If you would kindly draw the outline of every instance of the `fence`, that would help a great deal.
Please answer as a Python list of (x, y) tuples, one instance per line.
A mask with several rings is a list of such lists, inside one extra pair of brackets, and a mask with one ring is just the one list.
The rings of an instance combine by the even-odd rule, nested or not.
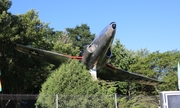
[[(130, 108), (135, 106), (137, 108), (157, 108), (159, 105), (159, 96), (135, 96), (131, 97), (116, 95), (117, 94), (109, 95), (61, 95), (55, 94), (57, 95), (41, 95), (36, 105), (40, 107), (37, 108), (42, 108), (42, 106), (45, 106), (49, 108), (50, 105), (53, 108), (80, 108), (78, 107), (85, 108), (105, 108), (103, 107), (112, 108)], [(38, 98), (38, 95), (34, 94), (0, 94), (0, 108), (34, 108), (36, 107), (35, 104)], [(49, 103), (50, 104), (49, 106), (45, 103)]]
[(38, 95), (34, 94), (36, 95), (32, 94), (0, 94), (0, 108), (35, 108), (35, 105), (34, 105), (37, 99)]

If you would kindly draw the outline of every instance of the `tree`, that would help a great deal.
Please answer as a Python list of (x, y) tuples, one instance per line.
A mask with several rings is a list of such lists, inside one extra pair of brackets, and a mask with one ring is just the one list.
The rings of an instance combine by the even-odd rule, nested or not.
[(68, 63), (63, 64), (56, 70), (51, 74), (43, 85), (36, 104), (37, 107), (47, 107), (47, 108), (55, 106), (55, 94), (58, 94), (59, 96), (59, 107), (106, 107), (110, 104), (108, 103), (107, 103), (110, 99), (105, 96), (103, 96), (103, 94), (101, 91), (101, 89), (97, 81), (93, 81), (93, 80), (89, 72), (87, 71), (85, 66), (77, 61), (78, 60), (74, 60), (70, 61), (66, 62)]
[(73, 44), (71, 43), (64, 44), (63, 42), (58, 41), (54, 44), (53, 51), (63, 54), (69, 55), (78, 56), (80, 51), (79, 52), (79, 47), (73, 47)]
[[(112, 55), (114, 55), (110, 58), (110, 62), (109, 62), (112, 66), (117, 67), (124, 70), (128, 71), (130, 67), (130, 65), (134, 63), (135, 61), (134, 57), (133, 56), (133, 52), (126, 49), (124, 45), (121, 44), (119, 40), (116, 40), (112, 47)], [(117, 92), (124, 95), (126, 94), (130, 96), (133, 91), (132, 92), (133, 84), (129, 82), (118, 82), (116, 86), (117, 88)]]
[[(156, 78), (156, 73), (150, 68), (149, 67), (149, 59), (146, 59), (150, 56), (150, 52), (146, 49), (141, 49), (136, 51), (134, 56), (136, 60), (136, 63), (130, 65), (130, 67), (129, 71), (133, 72), (146, 76), (153, 78)], [(142, 94), (146, 95), (149, 94), (147, 95), (152, 95), (155, 90), (156, 89), (152, 86), (139, 84), (135, 84), (135, 86), (134, 90), (136, 93), (136, 95)]]
[(89, 43), (90, 45), (90, 42), (94, 39), (95, 35), (93, 34), (91, 34), (90, 29), (89, 25), (88, 27), (87, 24), (83, 24), (80, 26), (77, 25), (75, 28), (66, 28), (67, 35), (69, 36), (72, 41), (74, 47), (79, 47), (81, 52), (80, 51), (80, 55), (83, 55), (83, 52), (85, 48), (86, 48)]
[(66, 32), (64, 32), (56, 31), (55, 37), (53, 43), (53, 51), (63, 54), (69, 55), (78, 56), (80, 52), (79, 50), (80, 50), (78, 46), (73, 46), (73, 42), (72, 41)]
[(143, 58), (147, 57), (150, 53), (150, 52), (146, 47), (145, 49), (141, 49), (134, 52), (134, 55), (135, 59)]
[(115, 44), (113, 44), (112, 49), (113, 56), (110, 58), (110, 62), (109, 63), (115, 67), (117, 67), (124, 70), (128, 71), (130, 64), (133, 64), (135, 59), (133, 56), (133, 52), (126, 49), (124, 45), (122, 45), (118, 39), (117, 41), (116, 39)]
[[(5, 12), (7, 13), (7, 11), (11, 6), (12, 5), (12, 2), (8, 0), (2, 0), (0, 1), (0, 14), (3, 14)], [(1, 22), (4, 21), (1, 19)], [(1, 18), (2, 18), (2, 17)]]
[[(130, 70), (137, 73), (154, 78), (158, 79), (165, 82), (165, 83), (160, 85), (157, 87), (160, 91), (163, 90), (177, 90), (177, 75), (176, 77), (177, 71), (177, 62), (179, 61), (179, 57), (180, 55), (179, 51), (175, 50), (171, 51), (169, 51), (162, 53), (161, 53), (158, 51), (152, 53), (143, 58), (142, 57), (138, 57), (137, 62), (136, 64), (132, 64)], [(154, 90), (156, 89), (150, 86), (142, 85), (135, 85), (137, 86), (136, 90), (140, 92), (140, 94), (144, 93), (145, 94), (157, 94), (157, 91)]]
[(120, 108), (157, 108), (158, 105), (159, 107), (159, 102), (158, 102), (159, 100), (157, 96), (151, 96), (137, 95), (139, 96), (130, 97), (132, 98), (128, 99), (125, 97), (121, 98), (118, 100), (120, 104), (117, 106)]
[(22, 54), (14, 50), (13, 43), (17, 43), (45, 49), (49, 49), (52, 48), (52, 44), (47, 43), (46, 38), (46, 37), (51, 35), (52, 33), (52, 29), (48, 27), (48, 24), (45, 24), (38, 19), (38, 13), (33, 10), (31, 10), (25, 14), (17, 15), (13, 15), (9, 12), (7, 12), (7, 9), (9, 9), (11, 4), (11, 2), (7, 0), (2, 0), (0, 4), (1, 6), (0, 14), (1, 12), (0, 19), (0, 44), (1, 42), (0, 51), (0, 68), (2, 72), (2, 77), (3, 93), (16, 93), (20, 94), (25, 93), (38, 93), (40, 88), (41, 83), (42, 83), (49, 73), (52, 66), (48, 64), (35, 59), (30, 57), (30, 56)]
[[(0, 44), (1, 42), (0, 49), (0, 69), (2, 73), (2, 89), (3, 87), (2, 93), (9, 94), (7, 93), (13, 94), (34, 93), (38, 93), (40, 88), (41, 83), (42, 83), (49, 73), (51, 68), (50, 64), (45, 63), (30, 57), (30, 56), (22, 54), (18, 52), (14, 49), (13, 43), (18, 43), (22, 44), (42, 47), (46, 49), (50, 48), (52, 46), (46, 42), (46, 38), (44, 37), (51, 35), (51, 30), (48, 26), (48, 24), (45, 24), (41, 22), (38, 18), (38, 13), (34, 12), (34, 10), (32, 10), (26, 13), (27, 14), (15, 15), (11, 14), (8, 10), (11, 6), (11, 1), (7, 0), (1, 0), (0, 3)], [(17, 98), (16, 104), (16, 108), (20, 107), (20, 104), (21, 100)]]
[(158, 73), (157, 77), (161, 80), (165, 82), (165, 83), (162, 84), (157, 87), (160, 91), (176, 90), (178, 90), (178, 84), (177, 69), (177, 64), (179, 60), (180, 62), (180, 51), (176, 50), (171, 50), (173, 51), (168, 51), (163, 53), (159, 55), (159, 61), (157, 62), (156, 71), (158, 71)]

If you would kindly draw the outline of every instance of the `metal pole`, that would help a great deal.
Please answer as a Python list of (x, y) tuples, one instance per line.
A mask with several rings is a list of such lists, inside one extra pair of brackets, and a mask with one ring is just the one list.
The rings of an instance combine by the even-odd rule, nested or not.
[(180, 92), (180, 66), (178, 61), (178, 68), (177, 66), (178, 72), (178, 89)]
[(0, 92), (2, 92), (2, 86), (1, 75), (1, 69), (0, 71)]
[(115, 94), (115, 108), (118, 108), (117, 103), (117, 94)]
[(0, 100), (1, 101), (0, 105), (1, 103), (1, 108), (5, 107), (2, 105), (4, 105), (3, 101), (4, 103), (3, 99), (4, 95), (3, 97), (2, 89), (2, 85), (1, 74), (1, 68), (0, 71), (0, 91), (2, 96)]
[(58, 108), (58, 94), (56, 94), (56, 108)]

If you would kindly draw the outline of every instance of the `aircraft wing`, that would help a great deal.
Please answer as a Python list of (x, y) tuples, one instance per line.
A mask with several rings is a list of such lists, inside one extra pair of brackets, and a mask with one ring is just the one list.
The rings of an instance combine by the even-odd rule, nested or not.
[(58, 53), (45, 50), (34, 48), (31, 47), (18, 44), (14, 44), (15, 49), (20, 52), (27, 54), (28, 54), (34, 57), (45, 61), (56, 65), (59, 65), (64, 62), (68, 60), (69, 59), (77, 59), (81, 60), (82, 58), (83, 57), (70, 56)]
[(98, 79), (99, 78), (104, 80), (115, 81), (121, 81), (130, 82), (143, 84), (148, 85), (157, 85), (161, 83), (163, 83), (159, 81), (159, 80), (151, 78), (138, 74), (130, 72), (125, 71), (117, 68), (115, 68), (108, 64), (106, 64), (106, 66), (101, 70), (99, 71), (101, 72), (97, 72)]

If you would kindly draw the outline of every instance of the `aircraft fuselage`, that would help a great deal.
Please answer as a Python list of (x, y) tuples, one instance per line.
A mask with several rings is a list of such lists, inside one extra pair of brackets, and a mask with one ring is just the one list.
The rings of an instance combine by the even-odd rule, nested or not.
[(114, 22), (112, 22), (102, 30), (98, 36), (96, 36), (96, 37), (92, 42), (86, 49), (83, 56), (82, 63), (84, 63), (86, 65), (87, 69), (93, 69), (97, 70), (106, 64), (108, 60), (111, 56), (112, 55), (111, 52), (110, 48), (112, 44), (115, 34), (116, 30), (116, 23)]

